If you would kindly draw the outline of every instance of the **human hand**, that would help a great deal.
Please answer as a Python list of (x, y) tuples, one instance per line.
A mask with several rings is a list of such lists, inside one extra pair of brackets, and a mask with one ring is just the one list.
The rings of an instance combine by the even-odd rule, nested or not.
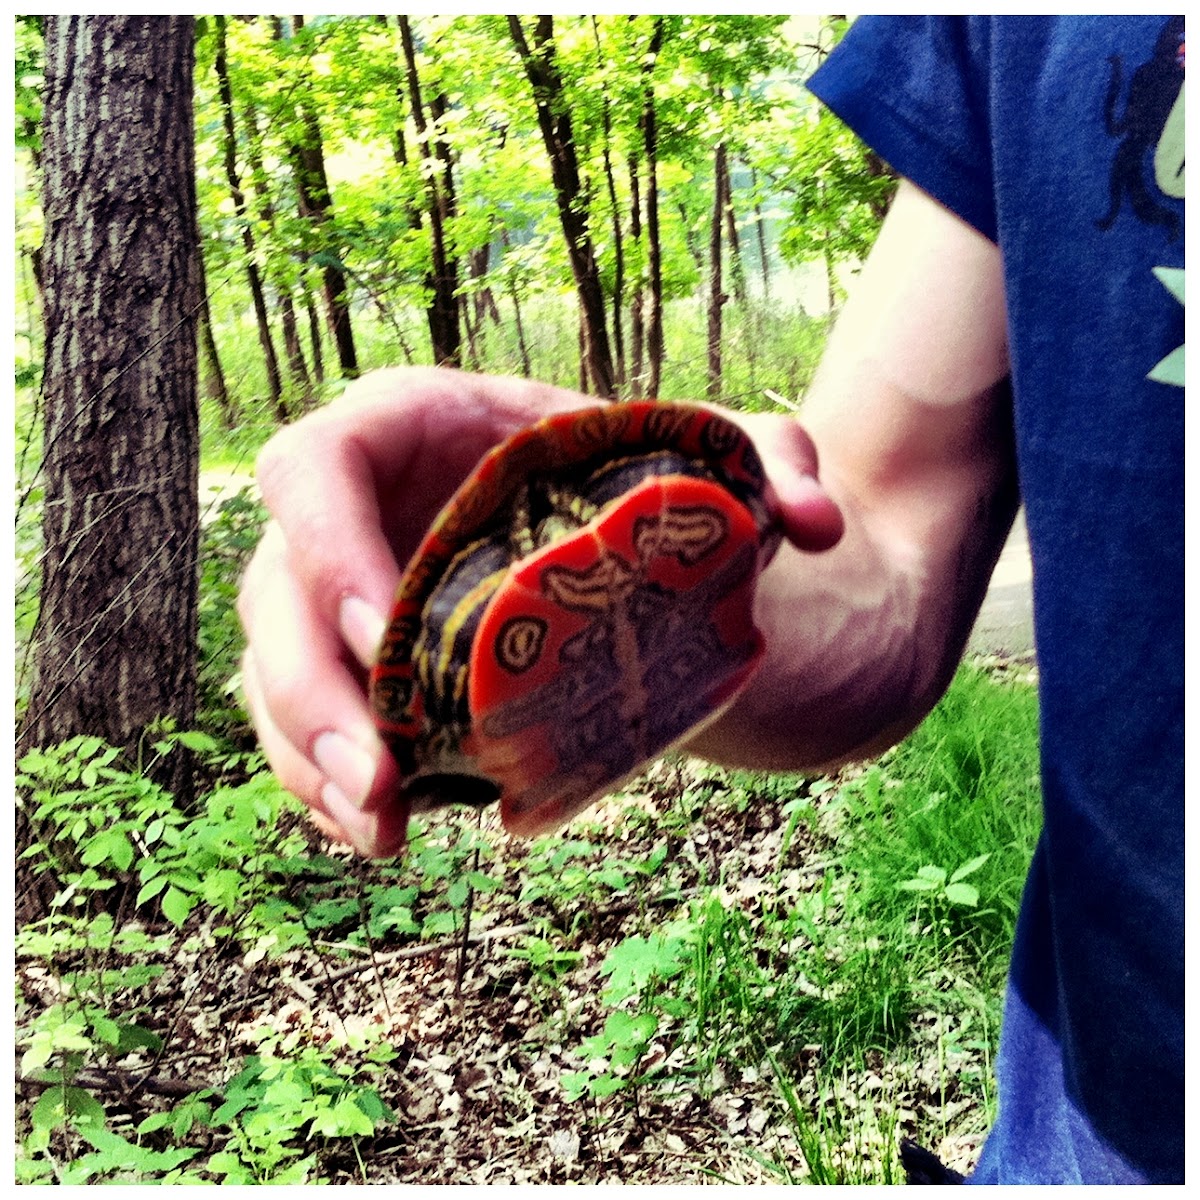
[[(342, 399), (280, 432), (264, 449), (257, 465), (263, 496), (272, 518), (244, 579), (238, 608), (249, 640), (242, 672), (247, 702), (266, 755), (282, 784), (308, 804), (321, 830), (372, 857), (392, 854), (404, 845), (408, 806), (396, 803), (398, 770), (376, 732), (366, 699), (366, 675), (385, 628), (400, 571), (446, 500), (483, 454), (497, 442), (541, 417), (594, 404), (593, 398), (531, 382), (443, 371), (402, 369), (375, 373), (350, 388)], [(810, 550), (832, 543), (840, 531), (840, 515), (809, 474), (816, 466), (810, 442), (789, 418), (748, 417), (782, 501), (786, 535)]]
[(260, 453), (256, 472), (271, 519), (243, 578), (238, 607), (248, 643), (243, 659), (243, 688), (264, 754), (283, 786), (307, 803), (322, 831), (372, 857), (395, 853), (404, 845), (407, 814), (395, 801), (398, 778), (394, 762), (376, 733), (366, 698), (366, 676), (384, 632), (401, 570), (439, 510), (484, 453), (508, 435), (546, 415), (594, 404), (594, 399), (529, 381), (486, 377), (445, 370), (399, 368), (371, 374), (350, 387), (342, 398), (277, 433)]

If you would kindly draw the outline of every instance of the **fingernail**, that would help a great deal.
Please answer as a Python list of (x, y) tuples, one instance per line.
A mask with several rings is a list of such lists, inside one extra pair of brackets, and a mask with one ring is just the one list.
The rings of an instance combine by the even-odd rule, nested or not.
[(372, 815), (364, 814), (344, 796), (336, 784), (329, 782), (321, 790), (321, 800), (328, 814), (326, 819), (336, 827), (338, 839), (347, 841), (358, 853), (368, 856), (375, 852), (377, 819)]
[(347, 737), (334, 731), (328, 731), (318, 735), (313, 744), (313, 758), (327, 779), (337, 788), (345, 802), (360, 810), (369, 795), (375, 776), (377, 763), (371, 755)]
[(388, 624), (385, 618), (359, 597), (349, 596), (342, 600), (339, 609), (339, 629), (343, 637), (363, 667), (370, 667), (374, 661)]

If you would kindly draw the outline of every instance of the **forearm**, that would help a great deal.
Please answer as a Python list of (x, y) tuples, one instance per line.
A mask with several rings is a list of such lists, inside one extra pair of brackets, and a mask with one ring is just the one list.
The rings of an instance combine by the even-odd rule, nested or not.
[[(942, 693), (959, 660), (1017, 506), (1005, 332), (1003, 284), (996, 247), (920, 192), (905, 185), (836, 328), (799, 418), (815, 443), (821, 484), (844, 515), (844, 534), (834, 549), (808, 554), (786, 543), (761, 579), (757, 614), (768, 652), (750, 687), (731, 710), (692, 743), (691, 749), (723, 762), (780, 769), (808, 769), (881, 751), (915, 727)], [(787, 480), (797, 472), (785, 436), (763, 419), (758, 441), (771, 478)]]
[(909, 733), (935, 704), (955, 671), (1016, 509), (1017, 499), (1010, 477), (997, 472), (990, 488), (981, 488), (955, 528), (931, 515), (929, 523), (942, 525), (923, 550), (893, 535), (892, 528), (828, 480), (827, 485), (842, 509), (847, 525), (838, 546), (821, 554), (805, 553), (785, 543), (761, 581), (755, 615), (768, 649), (750, 688), (727, 714), (690, 743), (692, 752), (730, 765), (785, 770), (812, 770), (877, 754)]

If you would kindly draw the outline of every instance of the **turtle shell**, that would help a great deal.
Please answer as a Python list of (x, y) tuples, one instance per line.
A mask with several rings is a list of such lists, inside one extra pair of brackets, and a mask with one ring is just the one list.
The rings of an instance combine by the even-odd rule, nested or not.
[(718, 715), (744, 687), (762, 654), (762, 638), (752, 619), (756, 580), (779, 544), (775, 502), (753, 444), (737, 425), (704, 407), (656, 402), (628, 402), (554, 416), (525, 429), (490, 451), (438, 516), (402, 576), (387, 633), (370, 679), (370, 707), (401, 771), (401, 800), (412, 813), (452, 803), (486, 804), (499, 799), (505, 828), (527, 836), (554, 828)]

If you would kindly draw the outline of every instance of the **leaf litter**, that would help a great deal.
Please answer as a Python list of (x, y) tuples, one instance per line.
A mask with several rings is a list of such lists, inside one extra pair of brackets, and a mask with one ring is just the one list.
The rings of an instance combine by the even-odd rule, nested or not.
[[(809, 1178), (803, 1131), (769, 1061), (743, 1053), (698, 1065), (696, 1044), (683, 1037), (683, 1022), (664, 1012), (637, 1065), (644, 1082), (572, 1100), (563, 1079), (588, 1069), (580, 1044), (600, 1034), (614, 1009), (605, 1001), (604, 959), (619, 944), (638, 933), (649, 937), (705, 896), (745, 918), (753, 931), (768, 910), (778, 912), (826, 890), (824, 903), (837, 905), (826, 878), (831, 842), (820, 820), (790, 824), (780, 795), (728, 794), (720, 773), (686, 759), (661, 763), (622, 797), (607, 799), (565, 831), (560, 842), (586, 846), (570, 859), (573, 894), (530, 886), (531, 845), (508, 838), (490, 816), (479, 823), (491, 857), (484, 867), (502, 886), (475, 897), (460, 986), (460, 934), (423, 946), (331, 947), (318, 941), (280, 953), (235, 953), (209, 930), (191, 937), (189, 952), (171, 957), (155, 987), (154, 1009), (172, 1022), (169, 1051), (153, 1070), (220, 1092), (270, 1029), (285, 1049), (316, 1046), (333, 1062), (361, 1063), (364, 1046), (385, 1044), (391, 1059), (370, 1081), (395, 1118), (366, 1138), (328, 1140), (314, 1181), (429, 1184), (558, 1183), (765, 1184)], [(957, 1048), (958, 1061), (947, 1064), (943, 1018), (916, 1018), (910, 1041), (891, 1052), (876, 1049), (838, 1075), (822, 1072), (826, 1051), (819, 1040), (764, 1049), (787, 1057), (787, 1076), (807, 1129), (822, 1131), (825, 1165), (849, 1179), (898, 1179), (897, 1139), (914, 1135), (956, 1169), (969, 1170), (979, 1152), (986, 1120), (975, 1097), (955, 1082), (965, 1072), (987, 1069), (981, 1052)], [(53, 1003), (58, 982), (31, 962), (21, 976), (26, 1003)], [(129, 1123), (140, 1121), (156, 1098), (143, 1093), (130, 1106)], [(528, 942), (535, 932), (550, 965), (539, 970)], [(475, 826), (475, 814), (449, 815), (447, 828)], [(822, 986), (792, 975), (788, 984), (819, 995)], [(809, 904), (817, 922), (835, 920), (834, 911)], [(372, 866), (355, 865), (359, 878), (371, 879)], [(609, 886), (589, 886), (588, 878), (602, 874)]]

